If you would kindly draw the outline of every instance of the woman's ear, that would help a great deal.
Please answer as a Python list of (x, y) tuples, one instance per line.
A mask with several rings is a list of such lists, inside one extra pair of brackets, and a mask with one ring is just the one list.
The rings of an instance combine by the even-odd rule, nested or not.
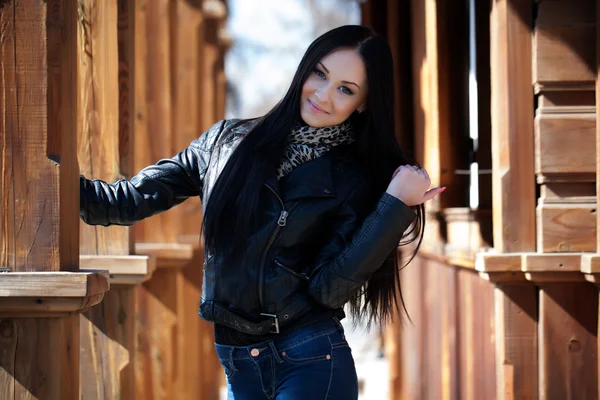
[(358, 107), (356, 111), (359, 113), (361, 113), (365, 111), (366, 109), (366, 104), (361, 105), (360, 107)]

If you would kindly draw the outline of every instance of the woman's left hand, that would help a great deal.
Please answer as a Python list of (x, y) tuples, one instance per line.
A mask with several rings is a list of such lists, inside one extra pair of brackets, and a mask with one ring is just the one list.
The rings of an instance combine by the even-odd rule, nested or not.
[(394, 173), (391, 181), (386, 191), (389, 194), (397, 198), (409, 206), (414, 206), (419, 205), (427, 201), (432, 199), (446, 189), (445, 187), (429, 189), (431, 181), (427, 172), (425, 169), (416, 167), (411, 165), (402, 165)]

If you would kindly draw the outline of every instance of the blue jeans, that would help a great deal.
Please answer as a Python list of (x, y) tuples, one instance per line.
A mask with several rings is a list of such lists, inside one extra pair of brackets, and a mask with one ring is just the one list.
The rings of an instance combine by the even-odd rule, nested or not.
[(257, 400), (261, 399), (278, 400), (352, 400), (358, 398), (358, 384), (354, 361), (340, 322), (335, 319), (307, 325), (273, 341), (268, 341), (245, 347), (230, 346), (216, 344), (216, 351), (227, 377), (228, 391), (228, 400)]

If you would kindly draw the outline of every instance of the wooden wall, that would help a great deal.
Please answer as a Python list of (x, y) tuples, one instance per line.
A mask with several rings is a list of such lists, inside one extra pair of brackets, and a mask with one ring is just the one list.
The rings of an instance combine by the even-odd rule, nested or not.
[(224, 115), (225, 83), (222, 60), (231, 42), (224, 27), (227, 11), (224, 3), (217, 0), (119, 0), (45, 1), (3, 1), (0, 6), (0, 124), (2, 160), (1, 195), (2, 246), (0, 267), (0, 398), (81, 399), (217, 399), (222, 371), (214, 353), (212, 327), (197, 316), (201, 288), (203, 251), (200, 241), (201, 207), (197, 198), (169, 212), (134, 227), (91, 227), (78, 222), (78, 173), (111, 182), (130, 177), (143, 167), (182, 150)]
[[(391, 385), (392, 398), (417, 399), (535, 399), (598, 398), (598, 236), (598, 141), (597, 110), (599, 11), (594, 0), (507, 0), (475, 3), (475, 32), (479, 145), (473, 154), (462, 143), (469, 116), (464, 70), (468, 62), (468, 13), (468, 2), (377, 0), (363, 5), (365, 22), (379, 30), (394, 45), (410, 49), (411, 102), (407, 102), (405, 93), (397, 90), (397, 94), (412, 111), (412, 140), (416, 156), (430, 172), (433, 185), (449, 185), (449, 191), (427, 207), (428, 223), (424, 243), (416, 260), (402, 272), (403, 291), (411, 319), (396, 323), (388, 332)], [(479, 164), (479, 208), (470, 210), (464, 196), (469, 184), (459, 172), (474, 158)], [(400, 35), (389, 26), (405, 24), (407, 12), (410, 16), (410, 35)], [(387, 8), (388, 14), (371, 10), (376, 4)]]

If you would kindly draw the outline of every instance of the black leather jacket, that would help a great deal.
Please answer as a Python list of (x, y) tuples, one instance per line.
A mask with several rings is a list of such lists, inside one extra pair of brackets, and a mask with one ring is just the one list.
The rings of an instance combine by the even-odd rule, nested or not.
[[(277, 324), (284, 325), (316, 308), (336, 309), (342, 307), (368, 280), (385, 259), (415, 218), (414, 210), (386, 192), (378, 199), (374, 197), (361, 166), (356, 163), (351, 146), (336, 147), (321, 158), (300, 165), (278, 183), (275, 175), (265, 183), (263, 196), (264, 206), (259, 218), (261, 227), (249, 238), (246, 260), (239, 265), (227, 265), (219, 261), (219, 256), (206, 252), (200, 314), (204, 319), (221, 323), (245, 333), (259, 335), (278, 330)], [(226, 120), (216, 124), (186, 149), (171, 159), (164, 159), (140, 172), (129, 181), (122, 180), (113, 184), (81, 177), (80, 215), (84, 222), (95, 225), (128, 225), (169, 209), (192, 196), (200, 196), (204, 208), (219, 174), (236, 147), (252, 126), (252, 121)]]

